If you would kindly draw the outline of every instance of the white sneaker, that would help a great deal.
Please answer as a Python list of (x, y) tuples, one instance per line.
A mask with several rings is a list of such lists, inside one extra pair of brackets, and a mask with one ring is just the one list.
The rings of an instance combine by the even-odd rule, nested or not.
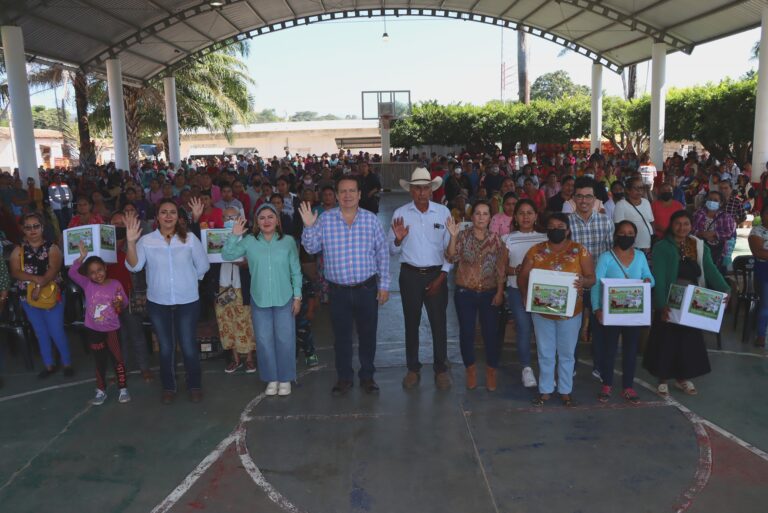
[(95, 397), (91, 400), (91, 404), (97, 406), (101, 405), (105, 402), (107, 398), (107, 394), (103, 391), (97, 388)]
[(120, 391), (118, 401), (121, 403), (126, 403), (130, 401), (131, 399), (130, 395), (127, 388), (121, 388)]
[(269, 382), (265, 390), (265, 395), (270, 396), (272, 396), (277, 395), (278, 389), (278, 382)]
[(528, 388), (537, 387), (537, 381), (531, 368), (532, 367), (525, 367), (522, 372), (522, 380), (524, 387)]
[(278, 395), (281, 396), (286, 396), (291, 394), (291, 383), (289, 382), (281, 382), (278, 386)]

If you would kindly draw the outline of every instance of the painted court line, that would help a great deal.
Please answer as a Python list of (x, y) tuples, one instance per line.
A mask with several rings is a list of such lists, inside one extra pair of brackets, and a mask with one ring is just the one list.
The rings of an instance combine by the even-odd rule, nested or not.
[(463, 411), (463, 407), (459, 403), (459, 408), (462, 414), (473, 449), (476, 460), (480, 468), (486, 488), (488, 492), (493, 508), (496, 513), (499, 513), (499, 509), (489, 481), (487, 475), (485, 468), (482, 462), (476, 442), (470, 426), (468, 415)]
[(266, 415), (247, 417), (245, 421), (270, 421), (311, 420), (352, 420), (375, 419), (387, 416), (386, 414), (370, 413), (343, 413), (341, 414), (306, 414), (284, 415)]
[[(220, 458), (225, 451), (232, 443), (236, 444), (241, 461), (255, 484), (265, 492), (270, 499), (286, 511), (296, 513), (300, 512), (283, 497), (266, 481), (256, 465), (250, 457), (245, 444), (246, 424), (252, 417), (252, 413), (256, 406), (267, 396), (262, 392), (248, 403), (242, 412), (237, 425), (230, 434), (221, 441), (185, 478), (167, 497), (151, 510), (151, 513), (164, 513), (171, 509), (192, 487), (209, 468), (214, 463)], [(322, 365), (308, 369), (297, 375), (297, 380), (311, 372), (322, 370), (326, 366)], [(281, 497), (285, 504), (275, 501)], [(295, 509), (285, 509), (290, 505)]]
[(708, 353), (713, 354), (720, 354), (742, 356), (753, 357), (757, 358), (768, 359), (768, 353), (764, 353), (762, 354), (758, 353), (744, 352), (725, 350), (707, 349)]
[[(676, 400), (670, 395), (664, 400), (674, 406), (690, 419), (694, 419), (695, 421), (703, 424), (733, 442), (764, 460), (768, 462), (768, 453), (747, 442), (739, 437), (716, 424), (698, 415)], [(634, 381), (655, 394), (657, 388), (640, 378), (635, 377)], [(591, 365), (591, 362), (579, 358), (578, 362), (584, 365)], [(615, 373), (621, 375), (620, 370)]]
[(260, 470), (251, 457), (246, 442), (246, 430), (244, 424), (239, 427), (236, 439), (236, 446), (241, 463), (255, 484), (266, 494), (269, 499), (284, 511), (291, 513), (301, 513), (301, 510), (293, 504), (270, 484), (264, 477)]
[(683, 502), (676, 507), (676, 513), (684, 513), (693, 503), (694, 498), (705, 488), (711, 476), (713, 462), (711, 441), (708, 433), (702, 423), (694, 417), (683, 412), (693, 426), (696, 434), (697, 442), (699, 449), (699, 458), (693, 484), (683, 494)]
[[(738, 437), (738, 436), (730, 432), (716, 424), (700, 416), (670, 396), (666, 400), (672, 405), (676, 407), (682, 413), (691, 420), (704, 425), (731, 441), (762, 459), (768, 462), (768, 453)], [(635, 378), (635, 381), (645, 388), (655, 392), (656, 388), (650, 384), (639, 378)]]
[(55, 435), (47, 442), (20, 468), (13, 473), (6, 483), (5, 483), (0, 487), (0, 491), (2, 491), (13, 483), (17, 477), (23, 473), (26, 469), (30, 467), (32, 463), (56, 441), (70, 429), (70, 428), (77, 420), (91, 409), (92, 405), (89, 403), (86, 407), (71, 418), (60, 432)]
[[(97, 380), (94, 378), (89, 378), (87, 379), (60, 384), (42, 388), (28, 391), (12, 395), (0, 397), (0, 403), (12, 400), (30, 396), (51, 391), (69, 388), (89, 383), (93, 383)], [(224, 372), (219, 370), (210, 370), (201, 371), (205, 374), (219, 373)], [(141, 371), (135, 370), (128, 373), (130, 375), (138, 375)], [(150, 370), (155, 371), (159, 370), (159, 367), (155, 367)], [(177, 366), (182, 366), (180, 362)]]

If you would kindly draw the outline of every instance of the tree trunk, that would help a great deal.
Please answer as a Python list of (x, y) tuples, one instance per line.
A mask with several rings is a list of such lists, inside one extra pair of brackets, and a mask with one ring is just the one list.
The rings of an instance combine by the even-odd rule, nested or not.
[(518, 64), (518, 72), (519, 100), (521, 103), (528, 104), (530, 103), (530, 83), (528, 73), (528, 67), (527, 34), (522, 30), (518, 30), (518, 52), (517, 56)]
[(75, 74), (74, 83), (76, 110), (79, 140), (79, 152), (80, 166), (85, 167), (95, 164), (95, 147), (91, 141), (90, 134), (88, 116), (88, 87), (86, 75), (82, 70), (78, 70)]
[(637, 75), (637, 68), (635, 63), (627, 67), (627, 78), (626, 99), (631, 100), (636, 97)]
[(123, 90), (125, 109), (127, 140), (129, 156), (129, 166), (138, 165), (139, 160), (140, 126), (140, 118), (138, 104), (139, 103), (140, 89), (133, 87), (123, 86)]

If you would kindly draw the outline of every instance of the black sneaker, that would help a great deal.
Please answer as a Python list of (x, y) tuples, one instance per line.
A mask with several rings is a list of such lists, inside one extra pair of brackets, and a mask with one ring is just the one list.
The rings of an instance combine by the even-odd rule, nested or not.
[(45, 368), (39, 373), (37, 377), (40, 379), (44, 379), (47, 378), (56, 373), (57, 369), (56, 367), (52, 367), (51, 369)]
[(337, 397), (346, 395), (353, 387), (353, 382), (351, 381), (340, 380), (332, 387), (332, 395)]
[(72, 366), (68, 366), (64, 368), (63, 373), (64, 377), (70, 377), (74, 376), (75, 372), (73, 367)]

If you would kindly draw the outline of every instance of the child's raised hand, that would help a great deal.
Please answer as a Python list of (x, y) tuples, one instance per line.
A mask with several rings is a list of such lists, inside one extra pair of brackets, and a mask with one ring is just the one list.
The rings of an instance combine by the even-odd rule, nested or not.
[(82, 239), (79, 243), (79, 257), (78, 259), (81, 264), (85, 259), (88, 253), (85, 243)]

